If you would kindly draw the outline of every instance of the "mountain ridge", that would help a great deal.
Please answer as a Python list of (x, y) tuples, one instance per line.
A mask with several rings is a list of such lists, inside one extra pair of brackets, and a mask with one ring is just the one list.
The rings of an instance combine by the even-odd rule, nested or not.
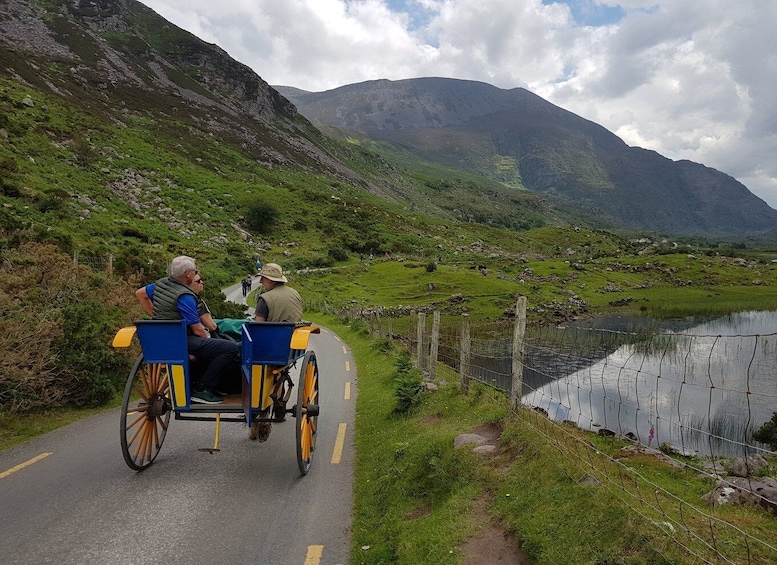
[(673, 161), (651, 150), (630, 146), (602, 126), (552, 104), (523, 88), (503, 89), (481, 82), (435, 77), (392, 81), (384, 79), (359, 83), (317, 93), (281, 86), (274, 87), (313, 123), (358, 132), (370, 138), (415, 152), (419, 157), (456, 169), (485, 176), (510, 186), (521, 187), (545, 197), (570, 214), (583, 216), (593, 226), (684, 235), (739, 236), (770, 233), (777, 228), (777, 212), (729, 175), (690, 161)]

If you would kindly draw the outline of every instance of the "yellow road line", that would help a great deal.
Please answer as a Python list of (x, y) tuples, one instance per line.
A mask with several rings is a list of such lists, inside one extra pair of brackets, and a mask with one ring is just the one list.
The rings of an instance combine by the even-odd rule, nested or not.
[(345, 364), (345, 368), (346, 372), (350, 372), (350, 365), (348, 361), (346, 361)]
[(322, 556), (324, 545), (311, 545), (313, 546), (308, 546), (307, 553), (305, 560), (305, 565), (319, 565)]
[(39, 461), (52, 454), (53, 453), (43, 453), (39, 455), (6, 471), (0, 473), (0, 479), (7, 477), (13, 473), (22, 469)]
[(345, 346), (342, 346), (342, 351), (344, 355), (347, 355), (347, 350)]
[(346, 400), (350, 400), (351, 394), (351, 383), (346, 381), (345, 386), (345, 390), (344, 399)]
[(339, 423), (338, 431), (334, 449), (331, 461), (332, 464), (339, 464), (341, 459), (344, 444), (347, 425), (346, 423)]

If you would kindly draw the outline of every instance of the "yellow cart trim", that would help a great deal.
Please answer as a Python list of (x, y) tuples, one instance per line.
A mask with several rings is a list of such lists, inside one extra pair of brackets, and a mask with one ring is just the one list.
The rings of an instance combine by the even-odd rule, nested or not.
[(119, 330), (114, 337), (112, 344), (113, 348), (125, 348), (130, 346), (133, 338), (136, 332), (136, 328), (133, 324), (133, 326), (124, 327)]
[(320, 333), (320, 328), (317, 326), (302, 326), (295, 329), (292, 335), (290, 347), (293, 350), (306, 350), (311, 333)]
[(187, 403), (185, 375), (183, 365), (170, 365), (170, 370), (172, 375), (172, 379), (175, 403), (176, 407), (185, 407)]
[(264, 366), (262, 365), (252, 365), (251, 390), (251, 408), (259, 408), (260, 394), (263, 381), (262, 377)]

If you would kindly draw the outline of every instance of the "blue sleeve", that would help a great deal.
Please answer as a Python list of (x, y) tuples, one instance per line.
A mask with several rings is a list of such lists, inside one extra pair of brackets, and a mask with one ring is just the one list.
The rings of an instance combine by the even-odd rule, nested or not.
[(155, 283), (150, 283), (145, 287), (148, 298), (153, 302), (154, 295)]
[(177, 305), (178, 309), (187, 325), (190, 325), (200, 323), (200, 318), (198, 313), (196, 300), (194, 296), (190, 294), (184, 294), (179, 297)]

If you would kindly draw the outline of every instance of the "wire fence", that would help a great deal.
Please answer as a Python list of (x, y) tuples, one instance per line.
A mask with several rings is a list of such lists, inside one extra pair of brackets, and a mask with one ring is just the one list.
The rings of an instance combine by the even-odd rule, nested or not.
[[(362, 320), (372, 335), (391, 338), (404, 344), (416, 365), (433, 381), (439, 363), (459, 373), (463, 389), (471, 379), (500, 390), (513, 399), (513, 412), (564, 454), (572, 473), (589, 476), (612, 492), (701, 563), (777, 563), (777, 535), (732, 517), (715, 504), (725, 497), (747, 503), (777, 517), (777, 481), (765, 475), (766, 458), (776, 454), (769, 445), (753, 440), (753, 433), (770, 421), (777, 408), (777, 335), (767, 331), (777, 320), (751, 313), (720, 327), (708, 324), (669, 329), (650, 327), (618, 330), (579, 326), (525, 325), (525, 301), (519, 303), (514, 320), (473, 323), (466, 317), (441, 319), (440, 312), (394, 312), (382, 309), (340, 310), (339, 315)], [(577, 428), (632, 441), (630, 449), (664, 458), (688, 472), (713, 478), (714, 488), (705, 499), (690, 499), (687, 493), (672, 491), (639, 472), (627, 458), (608, 456), (573, 432)], [(731, 471), (736, 460), (746, 472)]]
[(104, 271), (108, 274), (113, 273), (113, 264), (114, 258), (112, 254), (101, 256), (89, 256), (81, 254), (78, 252), (73, 252), (73, 263), (77, 265), (79, 264), (88, 266), (96, 271)]

